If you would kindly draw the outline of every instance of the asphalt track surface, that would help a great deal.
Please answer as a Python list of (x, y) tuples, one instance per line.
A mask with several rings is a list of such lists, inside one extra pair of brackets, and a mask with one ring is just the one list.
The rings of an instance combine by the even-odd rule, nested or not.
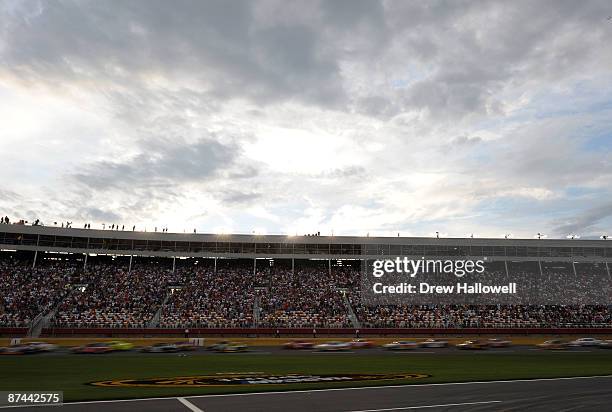
[[(45, 406), (10, 408), (0, 408), (1, 410), (37, 411), (50, 410), (72, 412), (80, 411), (103, 412), (151, 411), (204, 412), (226, 411), (363, 412), (421, 411), (525, 411), (597, 411), (612, 410), (612, 376), (599, 377), (558, 378), (508, 381), (403, 385), (402, 386), (370, 387), (241, 394), (213, 395), (67, 403), (62, 406)], [(360, 349), (338, 352), (323, 352), (312, 350), (286, 350), (279, 347), (252, 347), (245, 353), (218, 353), (201, 349), (191, 352), (178, 353), (141, 354), (148, 356), (241, 356), (246, 354), (276, 355), (327, 356), (332, 354), (357, 353), (365, 356), (372, 355), (405, 356), (410, 354), (425, 353), (440, 355), (465, 353), (487, 355), (499, 353), (547, 353), (532, 346), (512, 346), (504, 348), (462, 351), (453, 347), (443, 348), (417, 348), (401, 351), (391, 351), (380, 348)], [(553, 352), (568, 353), (606, 351), (598, 348), (582, 347)], [(47, 356), (66, 355), (67, 349), (55, 352), (30, 356)], [(113, 352), (113, 356), (134, 355), (142, 352), (133, 351)], [(103, 355), (71, 355), (76, 356), (107, 356)]]
[(118, 412), (139, 411), (162, 412), (210, 412), (251, 411), (274, 412), (278, 411), (307, 412), (313, 411), (328, 412), (444, 411), (609, 411), (612, 404), (612, 376), (584, 377), (481, 382), (409, 385), (366, 388), (336, 389), (225, 395), (210, 395), (167, 398), (69, 403), (62, 406), (19, 407), (12, 410), (34, 411), (52, 410), (70, 412), (84, 411), (99, 412), (105, 411)]

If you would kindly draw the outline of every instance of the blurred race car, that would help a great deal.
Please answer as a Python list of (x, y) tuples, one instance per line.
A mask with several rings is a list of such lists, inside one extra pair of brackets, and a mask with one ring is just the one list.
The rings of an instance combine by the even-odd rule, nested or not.
[(111, 341), (107, 343), (113, 348), (111, 349), (119, 351), (124, 351), (131, 350), (134, 346), (133, 344), (129, 342), (119, 341)]
[(448, 341), (429, 338), (431, 339), (427, 339), (424, 341), (418, 342), (418, 346), (422, 348), (443, 348), (448, 346)]
[(605, 349), (612, 349), (612, 340), (603, 340), (599, 342), (599, 347)]
[(385, 349), (390, 350), (406, 350), (413, 349), (417, 347), (417, 343), (413, 341), (397, 341), (386, 344), (385, 343), (382, 347)]
[(227, 341), (220, 341), (216, 343), (208, 346), (207, 345), (206, 350), (208, 350), (215, 351), (229, 344), (231, 342)]
[(30, 345), (26, 344), (15, 344), (17, 345), (13, 345), (6, 347), (4, 347), (0, 348), (0, 354), (3, 355), (20, 355), (27, 354), (36, 353), (36, 350), (31, 347)]
[(464, 342), (456, 345), (457, 349), (470, 350), (478, 350), (485, 349), (488, 347), (488, 343), (484, 341), (478, 340), (468, 340)]
[(175, 342), (174, 345), (181, 351), (193, 351), (197, 348), (196, 347), (192, 342), (186, 341), (178, 341), (180, 342)]
[(113, 347), (111, 346), (109, 342), (100, 342), (98, 343), (92, 343), (85, 345), (73, 348), (70, 350), (74, 353), (81, 354), (96, 354), (109, 353), (114, 351)]
[(361, 339), (355, 339), (351, 342), (350, 343), (352, 348), (359, 349), (366, 348), (370, 348), (374, 347), (374, 343), (371, 341), (369, 341)]
[(304, 349), (309, 349), (313, 348), (314, 344), (314, 343), (308, 341), (296, 340), (298, 341), (293, 341), (285, 343), (282, 348), (289, 349), (297, 350)]
[(321, 344), (315, 345), (314, 348), (315, 349), (319, 351), (342, 351), (349, 350), (353, 347), (352, 346), (350, 342), (346, 342), (332, 341), (333, 342), (329, 342)]
[(566, 349), (568, 345), (565, 341), (558, 339), (552, 339), (554, 340), (549, 340), (537, 345), (538, 348), (542, 349), (555, 350), (559, 350)]
[(509, 340), (504, 340), (496, 338), (491, 338), (486, 341), (489, 347), (496, 348), (509, 347), (513, 343)]
[(0, 348), (0, 353), (8, 355), (21, 354), (31, 354), (45, 352), (49, 352), (53, 351), (57, 349), (57, 345), (51, 344), (44, 342), (30, 342), (26, 343), (8, 346), (10, 347)]
[(165, 343), (161, 342), (163, 343), (157, 343), (153, 345), (142, 348), (143, 353), (144, 352), (153, 353), (170, 353), (177, 352), (180, 350), (178, 346), (176, 344), (172, 343)]
[(45, 342), (28, 342), (27, 345), (28, 345), (32, 348), (35, 353), (42, 352), (50, 352), (54, 351), (58, 349), (58, 345), (52, 344)]
[(599, 346), (601, 340), (600, 340), (593, 338), (588, 337), (586, 338), (580, 338), (569, 342), (568, 344), (569, 346), (578, 347), (582, 347)]
[(248, 347), (247, 345), (242, 343), (236, 342), (229, 342), (222, 344), (218, 344), (215, 350), (215, 351), (224, 353), (243, 352), (247, 351)]

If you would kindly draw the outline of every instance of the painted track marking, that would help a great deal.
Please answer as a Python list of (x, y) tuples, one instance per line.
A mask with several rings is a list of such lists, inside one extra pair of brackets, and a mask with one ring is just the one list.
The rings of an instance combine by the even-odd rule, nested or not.
[(204, 411), (196, 406), (195, 405), (184, 398), (182, 397), (178, 397), (177, 400), (193, 412), (204, 412)]
[(491, 401), (483, 401), (475, 402), (455, 403), (447, 404), (427, 405), (415, 406), (399, 407), (379, 409), (372, 409), (362, 410), (346, 411), (349, 412), (380, 412), (391, 411), (412, 410), (417, 409), (436, 408), (449, 407), (460, 406), (477, 405), (497, 403), (503, 402), (498, 400)]

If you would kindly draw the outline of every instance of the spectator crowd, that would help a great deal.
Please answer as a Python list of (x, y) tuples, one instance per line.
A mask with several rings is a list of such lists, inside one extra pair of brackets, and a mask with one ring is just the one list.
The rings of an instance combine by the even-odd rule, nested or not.
[(28, 327), (37, 316), (46, 312), (58, 304), (69, 291), (71, 282), (76, 270), (75, 265), (68, 264), (46, 263), (32, 269), (32, 263), (12, 260), (0, 260), (0, 327)]
[[(359, 292), (361, 276), (358, 268), (351, 266), (333, 266), (330, 273), (328, 265), (316, 261), (291, 268), (280, 264), (260, 268), (254, 275), (252, 264), (227, 259), (214, 266), (211, 259), (204, 264), (187, 263), (174, 269), (155, 262), (139, 262), (129, 269), (126, 262), (91, 263), (84, 270), (82, 262), (42, 260), (34, 269), (31, 262), (0, 258), (0, 327), (28, 327), (37, 316), (53, 312), (52, 326), (67, 328), (139, 328), (151, 326), (166, 328), (247, 328), (252, 326), (275, 328), (350, 328), (359, 323), (361, 328), (478, 328), (612, 327), (610, 306), (570, 304), (532, 305), (471, 305), (437, 304), (387, 305), (369, 306), (362, 300)], [(575, 276), (570, 264), (545, 266), (542, 271), (532, 262), (516, 268), (516, 276), (526, 281), (538, 277)], [(575, 272), (594, 288), (608, 275), (604, 266), (582, 263)]]

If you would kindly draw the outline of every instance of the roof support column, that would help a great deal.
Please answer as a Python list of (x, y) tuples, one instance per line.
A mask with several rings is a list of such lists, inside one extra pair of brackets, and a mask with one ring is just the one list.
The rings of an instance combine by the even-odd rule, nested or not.
[(543, 276), (543, 272), (542, 267), (541, 260), (538, 260), (538, 261), (540, 276)]

